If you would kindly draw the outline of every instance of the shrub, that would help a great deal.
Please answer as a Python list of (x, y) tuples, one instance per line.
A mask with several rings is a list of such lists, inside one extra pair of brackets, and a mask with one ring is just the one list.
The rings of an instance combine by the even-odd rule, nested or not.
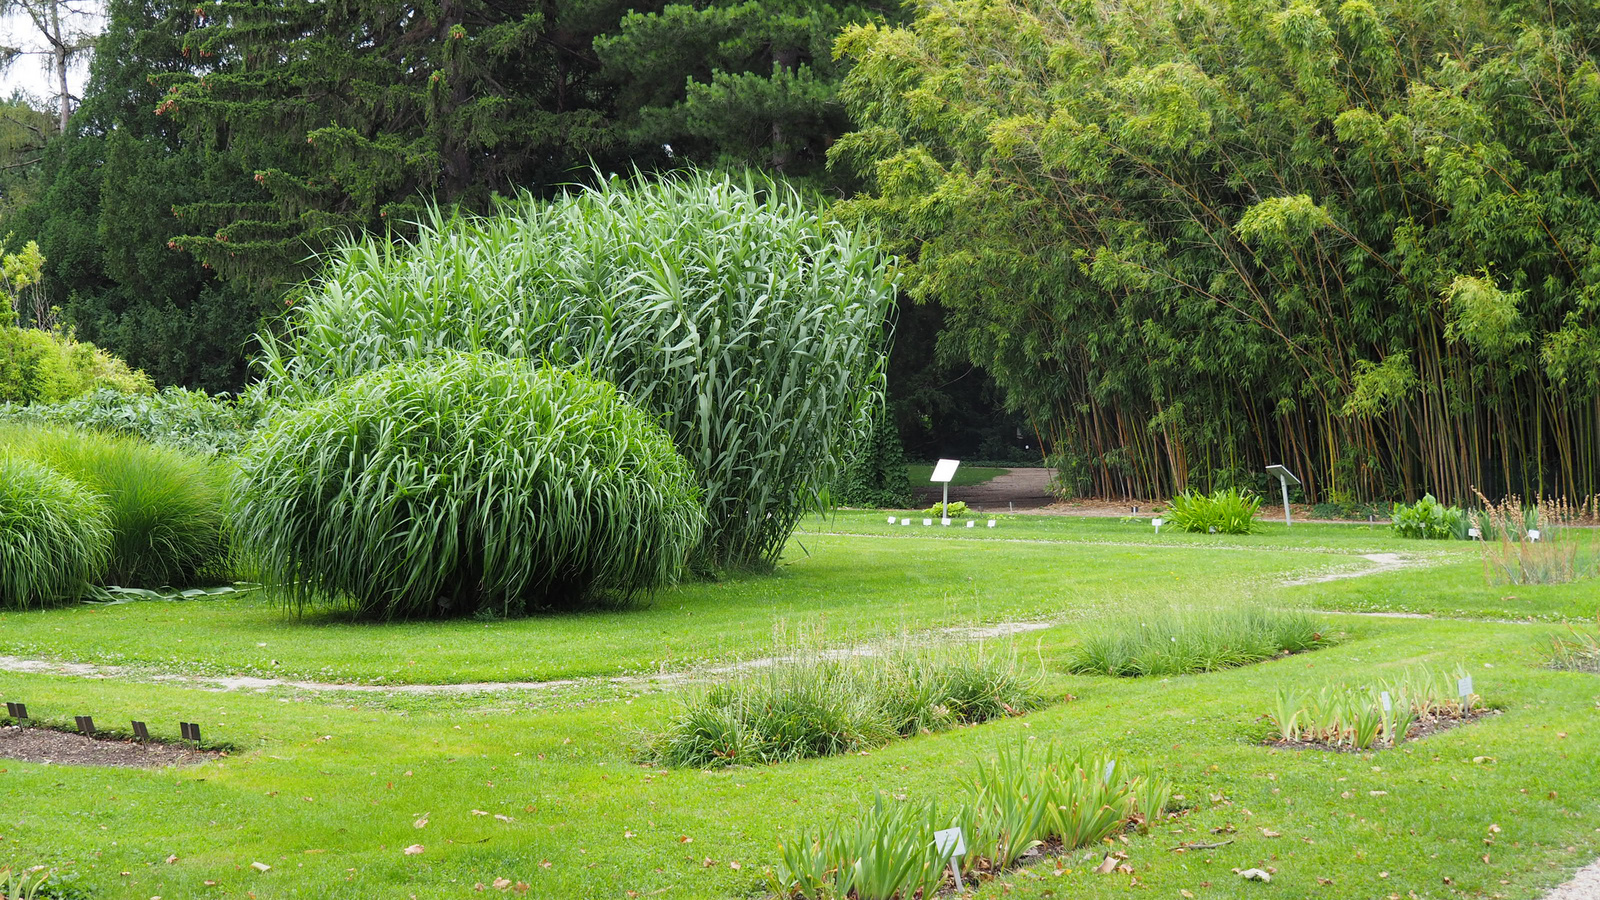
[(1186, 531), (1197, 533), (1248, 534), (1257, 530), (1256, 518), (1263, 500), (1252, 492), (1230, 488), (1216, 491), (1209, 495), (1190, 490), (1178, 495), (1172, 499), (1167, 517), (1172, 524)]
[(1440, 503), (1430, 494), (1425, 494), (1423, 498), (1410, 505), (1399, 503), (1394, 504), (1391, 515), (1393, 529), (1399, 536), (1423, 539), (1454, 539), (1467, 537), (1468, 518), (1460, 507), (1446, 506)]
[(928, 509), (928, 513), (938, 518), (953, 518), (962, 516), (969, 512), (968, 505), (961, 501), (952, 501), (946, 506), (943, 502), (935, 503)]
[(109, 515), (102, 501), (80, 484), (36, 461), (0, 450), (0, 604), (22, 607), (79, 599), (103, 571), (109, 552), (110, 536)]
[(28, 405), (0, 404), (0, 422), (70, 426), (142, 438), (156, 444), (203, 456), (235, 453), (247, 442), (258, 418), (251, 406), (223, 397), (215, 397), (178, 387), (169, 387), (152, 394), (126, 393), (103, 388), (61, 403)]
[(233, 523), (265, 582), (280, 587), (296, 604), (312, 601), (350, 602), (359, 612), (396, 616), (485, 612), (509, 614), (626, 598), (675, 580), (700, 536), (705, 517), (691, 471), (663, 430), (610, 386), (576, 373), (483, 354), (453, 354), (386, 367), (353, 380), (323, 399), (273, 416), (237, 461)]
[(290, 331), (282, 340), (264, 339), (265, 380), (274, 396), (306, 398), (371, 368), (448, 349), (541, 359), (553, 365), (585, 364), (661, 421), (697, 473), (710, 516), (699, 561), (712, 566), (773, 562), (801, 517), (833, 482), (849, 434), (867, 427), (882, 391), (883, 327), (894, 298), (885, 258), (871, 242), (823, 219), (786, 186), (753, 176), (743, 181), (695, 173), (627, 186), (613, 180), (548, 203), (524, 198), (491, 217), (436, 221), (399, 250), (385, 237), (347, 246), (332, 262), (326, 280), (295, 305)]
[(1164, 676), (1204, 672), (1245, 665), (1281, 655), (1314, 649), (1329, 644), (1325, 624), (1309, 613), (1258, 607), (1236, 607), (1232, 608), (1151, 610), (1139, 615), (1116, 617), (1087, 634), (1068, 656), (1067, 668), (1073, 673), (1124, 676)]
[(904, 509), (911, 505), (913, 498), (906, 462), (900, 438), (891, 418), (886, 411), (879, 411), (872, 427), (845, 456), (846, 460), (834, 491), (834, 501), (840, 505), (858, 507)]
[(882, 656), (838, 658), (813, 654), (762, 667), (690, 699), (669, 727), (652, 741), (646, 757), (662, 764), (699, 768), (777, 763), (812, 757), (835, 755), (880, 746), (896, 738), (1023, 713), (1041, 703), (1036, 675), (1023, 672), (1011, 656), (953, 649), (917, 651), (905, 649)]
[(90, 344), (77, 342), (66, 336), (41, 330), (0, 326), (0, 402), (31, 403), (58, 403), (98, 388), (124, 393), (149, 393), (154, 386), (143, 373), (129, 368), (125, 362)]
[(14, 426), (0, 430), (0, 442), (72, 478), (104, 500), (111, 530), (110, 553), (98, 580), (126, 587), (184, 587), (225, 578), (226, 541), (223, 528), (222, 480), (207, 460), (132, 438), (72, 429), (39, 428), (25, 429)]

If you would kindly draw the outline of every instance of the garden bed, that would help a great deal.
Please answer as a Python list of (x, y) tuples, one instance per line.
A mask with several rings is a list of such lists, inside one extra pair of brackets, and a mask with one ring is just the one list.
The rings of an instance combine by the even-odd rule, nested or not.
[[(1464, 715), (1435, 717), (1415, 724), (1409, 729), (1402, 743), (1409, 743), (1439, 733), (1470, 724), (1483, 717), (1499, 715), (1501, 710), (1490, 708), (1477, 708)], [(1262, 745), (1277, 749), (1300, 750), (1316, 750), (1341, 753), (1364, 753), (1395, 748), (1391, 747), (1373, 747), (1365, 751), (1344, 743), (1336, 744), (1324, 741), (1290, 740), (1276, 740), (1269, 738), (1262, 741)]]
[(222, 755), (220, 751), (198, 750), (191, 747), (154, 741), (139, 742), (110, 737), (92, 737), (81, 734), (42, 728), (12, 725), (0, 727), (0, 758), (29, 762), (58, 765), (151, 768), (197, 764)]

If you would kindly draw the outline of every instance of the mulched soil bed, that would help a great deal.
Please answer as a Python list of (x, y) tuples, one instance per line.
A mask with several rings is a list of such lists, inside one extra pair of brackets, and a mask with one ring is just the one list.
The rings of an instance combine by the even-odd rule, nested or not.
[(37, 763), (62, 765), (154, 768), (197, 764), (221, 755), (214, 751), (196, 750), (189, 747), (153, 742), (141, 743), (127, 740), (94, 738), (75, 733), (12, 725), (0, 727), (0, 758)]
[[(1402, 745), (1414, 742), (1428, 736), (1468, 724), (1486, 716), (1495, 716), (1501, 714), (1499, 709), (1477, 708), (1467, 716), (1454, 718), (1436, 717), (1413, 725)], [(1391, 748), (1385, 747), (1374, 747), (1367, 751), (1358, 750), (1346, 744), (1335, 745), (1319, 741), (1278, 741), (1269, 739), (1262, 742), (1266, 746), (1277, 749), (1298, 750), (1317, 750), (1329, 752), (1354, 753), (1374, 752)]]

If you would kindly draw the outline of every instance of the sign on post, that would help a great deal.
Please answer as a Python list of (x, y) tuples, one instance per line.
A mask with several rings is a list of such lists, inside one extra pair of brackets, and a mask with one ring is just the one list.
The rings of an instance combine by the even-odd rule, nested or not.
[(934, 838), (937, 852), (941, 855), (947, 855), (950, 860), (951, 871), (954, 877), (956, 890), (961, 893), (965, 890), (960, 877), (960, 867), (956, 860), (965, 854), (966, 850), (963, 831), (960, 827), (956, 827), (935, 832)]
[(937, 461), (929, 482), (938, 483), (943, 482), (943, 501), (941, 507), (944, 524), (948, 525), (949, 507), (949, 499), (948, 495), (949, 483), (953, 478), (960, 464), (958, 460), (942, 459)]
[(1301, 484), (1300, 480), (1281, 464), (1275, 464), (1267, 466), (1267, 473), (1279, 479), (1281, 486), (1285, 520), (1286, 526), (1292, 526), (1292, 521), (1289, 500), (1289, 486), (1292, 484), (1297, 486)]

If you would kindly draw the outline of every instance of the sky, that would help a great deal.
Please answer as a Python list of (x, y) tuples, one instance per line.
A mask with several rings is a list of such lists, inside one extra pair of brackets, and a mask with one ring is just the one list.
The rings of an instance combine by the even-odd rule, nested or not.
[[(52, 99), (55, 91), (53, 74), (49, 70), (49, 57), (41, 55), (27, 55), (16, 60), (0, 77), (0, 98), (6, 98), (19, 88), (41, 99)], [(45, 46), (33, 29), (31, 22), (25, 15), (19, 14), (0, 18), (0, 44), (21, 47), (26, 50), (40, 50)], [(88, 59), (84, 56), (69, 72), (69, 89), (76, 95), (81, 96), (88, 72)]]

